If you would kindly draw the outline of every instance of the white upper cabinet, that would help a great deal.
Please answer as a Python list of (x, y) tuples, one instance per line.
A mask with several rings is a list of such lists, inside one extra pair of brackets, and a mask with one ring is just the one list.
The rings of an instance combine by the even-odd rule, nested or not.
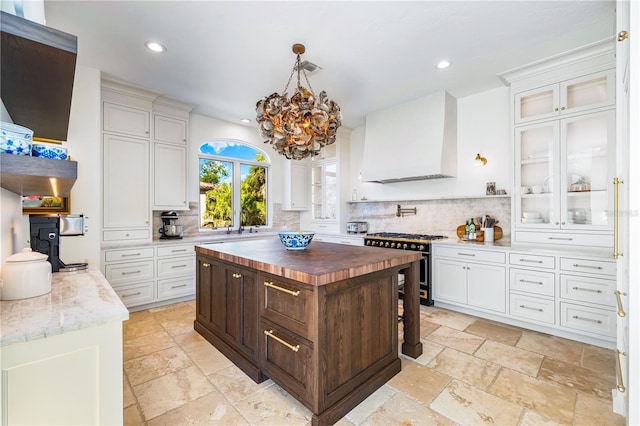
[(284, 175), (283, 210), (294, 211), (305, 211), (309, 209), (309, 202), (310, 174), (309, 168), (307, 160), (285, 160)]
[(168, 143), (180, 145), (187, 145), (187, 120), (158, 114), (154, 114), (154, 140), (157, 142)]
[(153, 206), (154, 210), (188, 210), (187, 195), (187, 168), (186, 147), (162, 143), (154, 143), (154, 151)]
[(103, 131), (113, 133), (125, 134), (131, 136), (149, 139), (150, 135), (150, 117), (151, 111), (126, 105), (104, 101), (103, 104)]
[(516, 124), (537, 120), (546, 119), (612, 105), (615, 103), (615, 70), (611, 69), (604, 71), (598, 72), (521, 92), (514, 94), (514, 120)]

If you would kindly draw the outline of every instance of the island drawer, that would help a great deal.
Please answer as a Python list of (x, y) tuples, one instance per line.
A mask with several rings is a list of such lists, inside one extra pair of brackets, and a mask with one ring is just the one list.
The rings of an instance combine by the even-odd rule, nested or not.
[(108, 250), (104, 251), (104, 262), (123, 261), (133, 261), (135, 260), (153, 258), (154, 256), (154, 247), (140, 247), (138, 248), (127, 249), (119, 250)]
[(500, 263), (504, 264), (506, 260), (506, 256), (504, 252), (498, 251), (478, 250), (469, 248), (442, 246), (435, 246), (433, 249), (433, 256), (454, 258), (466, 261), (477, 262), (483, 262)]
[(509, 263), (512, 265), (516, 265), (524, 267), (535, 267), (551, 269), (555, 269), (555, 257), (553, 256), (536, 255), (519, 253), (510, 253), (509, 258)]
[(191, 255), (195, 256), (194, 245), (192, 244), (182, 244), (180, 245), (175, 245), (161, 246), (157, 247), (157, 256), (160, 257), (176, 256)]
[(311, 331), (311, 325), (313, 317), (312, 312), (312, 288), (295, 281), (285, 279), (274, 275), (266, 274), (260, 274), (258, 277), (258, 284), (261, 288), (260, 295), (261, 316), (281, 325), (302, 336), (309, 336)]

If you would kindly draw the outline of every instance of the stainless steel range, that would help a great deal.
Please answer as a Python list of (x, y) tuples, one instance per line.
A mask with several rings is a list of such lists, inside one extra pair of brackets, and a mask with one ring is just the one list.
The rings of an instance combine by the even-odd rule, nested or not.
[[(382, 232), (384, 233), (373, 233), (367, 234), (364, 238), (365, 246), (388, 248), (394, 249), (418, 251), (422, 253), (423, 257), (420, 263), (420, 304), (428, 306), (433, 306), (430, 269), (430, 261), (429, 257), (431, 241), (448, 237), (441, 235), (430, 235)], [(404, 294), (403, 281), (403, 277), (399, 277), (399, 297), (403, 298)]]

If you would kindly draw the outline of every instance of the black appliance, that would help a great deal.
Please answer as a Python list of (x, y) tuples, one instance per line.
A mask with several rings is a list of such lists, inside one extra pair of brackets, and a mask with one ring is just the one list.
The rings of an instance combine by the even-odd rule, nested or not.
[(178, 225), (174, 223), (178, 218), (177, 212), (173, 211), (166, 211), (161, 213), (161, 217), (163, 225), (159, 230), (160, 235), (160, 239), (183, 239), (183, 225)]
[[(61, 223), (59, 215), (29, 215), (30, 229), (30, 245), (32, 250), (48, 255), (48, 260), (51, 265), (52, 272), (68, 272), (78, 270), (87, 269), (88, 263), (82, 263), (66, 264), (61, 260), (59, 251), (61, 231)], [(69, 235), (82, 235), (80, 234), (66, 234)]]
[[(430, 268), (430, 244), (432, 240), (444, 239), (448, 237), (441, 235), (431, 235), (382, 232), (384, 233), (373, 233), (367, 234), (364, 238), (365, 246), (378, 247), (405, 250), (417, 251), (422, 253), (422, 259), (420, 263), (420, 304), (427, 306), (432, 306), (433, 304)], [(399, 298), (403, 299), (404, 293), (403, 284), (399, 284)]]

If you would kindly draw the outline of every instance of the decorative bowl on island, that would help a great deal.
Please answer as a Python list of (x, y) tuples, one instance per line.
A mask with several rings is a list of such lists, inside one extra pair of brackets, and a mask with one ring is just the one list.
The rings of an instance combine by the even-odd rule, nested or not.
[(32, 156), (37, 157), (41, 157), (51, 159), (61, 160), (65, 160), (68, 158), (67, 149), (59, 145), (47, 143), (38, 142), (34, 142), (32, 148)]
[(278, 235), (281, 242), (288, 250), (303, 250), (307, 248), (314, 236), (315, 232), (295, 231), (290, 232), (279, 232)]
[(4, 154), (22, 155), (29, 156), (31, 155), (33, 131), (27, 128), (8, 122), (0, 122), (0, 152)]

